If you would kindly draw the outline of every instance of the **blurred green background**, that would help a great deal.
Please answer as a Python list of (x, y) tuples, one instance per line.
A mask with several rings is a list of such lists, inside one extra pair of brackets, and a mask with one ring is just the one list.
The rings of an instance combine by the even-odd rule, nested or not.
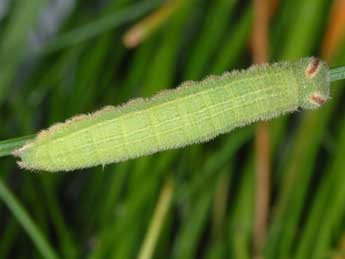
[[(13, 157), (2, 157), (0, 163), (0, 258), (112, 258), (116, 259), (137, 258), (215, 258), (285, 258), (345, 258), (345, 130), (344, 81), (332, 85), (332, 100), (317, 111), (307, 112), (303, 111), (271, 121), (268, 126), (271, 152), (268, 205), (268, 219), (262, 223), (263, 232), (258, 234), (255, 225), (260, 209), (257, 191), (260, 187), (256, 174), (256, 159), (260, 153), (260, 146), (255, 147), (255, 125), (236, 130), (207, 143), (161, 153), (127, 162), (70, 173), (35, 173), (18, 169)], [(260, 2), (234, 0), (102, 0), (0, 0), (0, 136), (2, 140), (34, 134), (41, 129), (80, 113), (88, 113), (107, 105), (115, 105), (138, 96), (148, 97), (163, 89), (175, 87), (185, 80), (199, 80), (211, 74), (220, 74), (228, 70), (245, 68), (254, 63), (255, 36), (253, 30), (255, 15), (259, 12)], [(311, 55), (320, 56), (327, 60), (331, 67), (345, 65), (345, 0), (267, 0), (260, 3), (267, 6), (265, 16), (269, 19), (268, 38), (268, 61), (292, 60)], [(6, 146), (10, 142), (0, 142), (0, 150)], [(141, 42), (137, 42), (139, 36), (144, 36)]]

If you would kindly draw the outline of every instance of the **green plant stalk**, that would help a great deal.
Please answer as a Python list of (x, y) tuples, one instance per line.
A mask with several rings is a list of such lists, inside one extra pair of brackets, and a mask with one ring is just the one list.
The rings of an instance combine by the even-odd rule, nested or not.
[(174, 185), (172, 180), (169, 175), (162, 188), (159, 199), (158, 201), (153, 215), (146, 235), (138, 255), (138, 259), (148, 259), (153, 258), (154, 253), (157, 241), (162, 228), (166, 217), (168, 212), (171, 205), (172, 198), (174, 191)]
[(253, 127), (249, 127), (237, 130), (232, 134), (231, 134), (224, 139), (223, 143), (213, 154), (209, 155), (202, 167), (194, 177), (195, 177), (189, 184), (185, 185), (181, 185), (176, 192), (176, 197), (178, 202), (181, 203), (193, 197), (197, 197), (200, 192), (205, 189), (214, 176), (214, 172), (220, 172), (222, 168), (226, 165), (228, 161), (232, 159), (236, 152), (239, 148), (250, 140), (253, 134)]
[(21, 230), (19, 226), (14, 218), (13, 218), (9, 221), (7, 221), (6, 228), (2, 233), (2, 235), (0, 247), (0, 258), (9, 258), (9, 254), (13, 245), (15, 242)]
[[(157, 197), (159, 193), (159, 187), (160, 177), (163, 172), (158, 171), (146, 177), (147, 181), (142, 181), (142, 186), (138, 188), (138, 192), (132, 192), (127, 197), (125, 205), (128, 211), (120, 216), (115, 224), (114, 223), (113, 233), (117, 233), (110, 240), (111, 245), (115, 240), (117, 243), (117, 248), (112, 250), (111, 258), (118, 259), (135, 257), (138, 248), (135, 244), (139, 244), (145, 233), (145, 227), (148, 223)], [(141, 220), (138, 222), (138, 215), (140, 215)], [(124, 235), (128, 235), (124, 239)]]
[(338, 67), (330, 70), (330, 81), (332, 82), (345, 79), (345, 66), (341, 66), (343, 67)]
[(2, 31), (0, 47), (0, 66), (1, 70), (0, 77), (0, 105), (2, 105), (6, 96), (8, 95), (10, 85), (15, 76), (16, 71), (26, 53), (25, 52), (27, 44), (27, 40), (30, 33), (34, 28), (38, 19), (42, 7), (46, 4), (47, 0), (39, 0), (27, 1), (23, 0), (16, 2), (14, 10), (5, 29)]
[[(334, 156), (331, 161), (329, 168), (327, 168), (325, 172), (330, 177), (330, 188), (326, 192), (328, 195), (328, 199), (324, 204), (323, 216), (320, 223), (318, 226), (318, 238), (315, 239), (314, 249), (312, 249), (311, 255), (315, 258), (319, 256), (327, 255), (334, 246), (334, 233), (341, 229), (345, 213), (345, 188), (343, 188), (344, 178), (344, 165), (345, 143), (345, 121), (343, 117), (340, 123), (339, 128), (339, 132), (340, 132), (337, 144), (335, 148)], [(328, 221), (324, 221), (325, 217)]]
[[(98, 76), (103, 73), (106, 60), (109, 59), (109, 53), (112, 53), (114, 47), (117, 48), (116, 57), (111, 56), (111, 65), (114, 71), (118, 69), (117, 66), (124, 52), (124, 48), (118, 40), (114, 39), (114, 35), (117, 30), (113, 30), (102, 34), (93, 42), (82, 45), (84, 50), (83, 52), (87, 51), (88, 54), (80, 60), (80, 68), (78, 66), (76, 83), (73, 87), (72, 91), (74, 96), (79, 96), (79, 98), (71, 98), (72, 101), (69, 107), (69, 113), (73, 113), (75, 111), (82, 111), (89, 108), (91, 105), (95, 98), (101, 94), (103, 94), (101, 87), (92, 87), (98, 84), (99, 86)], [(118, 9), (124, 8), (125, 5), (131, 4), (131, 0), (123, 0), (119, 1), (111, 0), (103, 9), (100, 16), (102, 17), (111, 15), (115, 12), (119, 12)], [(118, 44), (114, 45), (115, 41)], [(91, 44), (93, 46), (89, 49)]]
[[(282, 1), (287, 5), (289, 5), (289, 21), (285, 21), (288, 26), (286, 29), (281, 29), (281, 32), (285, 37), (278, 42), (279, 46), (277, 46), (282, 51), (279, 57), (284, 60), (290, 60), (290, 59), (312, 54), (313, 48), (317, 41), (319, 27), (322, 28), (322, 21), (321, 17), (324, 17), (327, 10), (326, 5), (328, 1), (322, 0), (310, 0), (300, 1), (292, 0), (290, 1)], [(307, 12), (304, 10), (310, 10)]]
[(211, 243), (208, 247), (206, 253), (205, 258), (210, 259), (216, 259), (227, 258), (231, 257), (227, 253), (227, 225), (226, 218), (229, 201), (228, 200), (230, 190), (231, 180), (234, 172), (233, 163), (231, 159), (221, 171), (218, 178), (213, 199), (212, 212), (213, 210), (212, 221), (212, 238)]
[(254, 206), (254, 199), (255, 191), (254, 193), (255, 183), (254, 173), (255, 169), (254, 158), (254, 153), (252, 152), (248, 157), (247, 162), (244, 167), (242, 171), (243, 176), (241, 179), (240, 187), (236, 194), (234, 201), (234, 206), (231, 211), (228, 215), (227, 224), (227, 233), (229, 237), (229, 245), (228, 243), (229, 254), (233, 254), (234, 258), (243, 259), (251, 259), (251, 238), (253, 226)]
[(25, 210), (22, 206), (17, 199), (7, 187), (0, 178), (0, 197), (8, 207), (26, 231), (44, 258), (51, 259), (57, 259), (58, 257), (54, 250), (47, 241)]
[(10, 139), (2, 141), (0, 141), (0, 157), (6, 156), (11, 154), (12, 151), (20, 147), (26, 143), (27, 142), (31, 140), (36, 136), (34, 135), (29, 135), (27, 136), (26, 136)]
[[(127, 78), (120, 87), (120, 92), (119, 90), (116, 94), (117, 97), (115, 102), (120, 103), (125, 102), (130, 96), (135, 97), (137, 94), (137, 88), (139, 84), (141, 87), (141, 82), (145, 81), (145, 77), (146, 73), (150, 73), (151, 70), (147, 68), (147, 63), (151, 61), (152, 56), (157, 52), (155, 44), (154, 37), (145, 40), (138, 48), (135, 52), (131, 62), (129, 66), (129, 69)], [(142, 90), (139, 91), (142, 92)]]
[(79, 252), (74, 238), (71, 232), (71, 230), (67, 227), (60, 204), (55, 192), (54, 183), (51, 178), (46, 178), (40, 177), (42, 187), (44, 188), (46, 203), (47, 209), (48, 207), (50, 217), (53, 221), (54, 226), (60, 245), (60, 249), (64, 258), (68, 258), (73, 259), (79, 257)]
[(172, 249), (172, 259), (184, 259), (195, 258), (196, 253), (197, 249), (196, 246), (206, 222), (209, 210), (211, 203), (215, 185), (215, 181), (213, 178), (213, 182), (208, 185), (194, 202), (191, 210), (187, 217), (184, 221), (183, 227), (179, 229), (179, 232), (177, 233), (176, 240)]
[[(175, 244), (174, 251), (175, 256), (178, 258), (183, 255), (187, 258), (194, 258), (193, 256), (197, 251), (196, 244), (200, 238), (202, 231), (206, 226), (203, 224), (206, 219), (211, 205), (212, 197), (207, 197), (213, 194), (214, 187), (220, 174), (223, 172), (222, 170), (230, 160), (232, 160), (238, 149), (252, 137), (253, 133), (253, 127), (250, 127), (238, 130), (229, 136), (221, 147), (207, 158), (205, 162), (195, 174), (191, 181), (184, 185), (180, 185), (180, 186), (176, 193), (176, 200), (177, 204), (183, 204), (190, 202), (192, 207), (190, 211), (193, 215), (189, 218), (185, 219), (188, 223), (184, 224), (176, 239), (179, 244)], [(199, 204), (203, 204), (203, 208), (196, 212), (195, 211)], [(193, 221), (193, 217), (198, 220), (195, 222)]]
[(219, 48), (218, 54), (210, 70), (210, 73), (215, 74), (220, 74), (232, 67), (235, 63), (238, 58), (243, 52), (248, 41), (250, 36), (253, 22), (253, 10), (252, 6), (249, 6), (241, 17), (237, 23), (228, 34), (228, 36), (225, 40), (223, 45)]
[(187, 80), (198, 80), (205, 73), (205, 69), (210, 61), (210, 57), (216, 52), (220, 42), (228, 26), (227, 19), (232, 16), (232, 13), (234, 9), (236, 2), (235, 0), (217, 0), (212, 2), (203, 26), (203, 29), (193, 48), (191, 48), (191, 52), (189, 60), (185, 70), (184, 78)]
[(132, 6), (124, 8), (121, 10), (105, 16), (74, 30), (65, 33), (52, 40), (44, 51), (49, 53), (50, 52), (55, 51), (78, 44), (95, 37), (100, 34), (110, 30), (118, 27), (137, 18), (142, 16), (161, 4), (162, 0), (148, 0), (146, 1), (141, 1), (132, 5)]

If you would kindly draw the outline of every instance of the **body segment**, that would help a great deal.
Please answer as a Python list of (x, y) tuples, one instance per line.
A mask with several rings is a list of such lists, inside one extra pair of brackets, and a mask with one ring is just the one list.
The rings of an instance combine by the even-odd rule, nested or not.
[[(321, 62), (310, 68), (310, 64), (317, 59), (309, 58), (293, 63), (282, 62), (271, 65), (256, 66), (240, 72), (227, 73), (218, 77), (214, 76), (200, 82), (188, 82), (174, 90), (164, 92), (148, 99), (137, 99), (119, 107), (108, 107), (94, 114), (78, 116), (62, 124), (58, 124), (40, 133), (35, 140), (15, 152), (21, 159), (20, 165), (25, 168), (40, 169), (48, 171), (71, 170), (122, 161), (168, 149), (181, 147), (195, 143), (203, 142), (238, 127), (260, 120), (270, 119), (278, 115), (294, 111), (299, 107), (306, 108), (315, 108), (322, 104), (316, 99), (323, 101), (327, 100), (329, 83), (327, 66)], [(311, 76), (305, 71), (310, 72)]]

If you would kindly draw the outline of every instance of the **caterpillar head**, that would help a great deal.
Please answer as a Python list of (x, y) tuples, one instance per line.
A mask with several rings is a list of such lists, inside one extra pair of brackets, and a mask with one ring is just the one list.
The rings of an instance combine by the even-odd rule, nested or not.
[(297, 78), (299, 93), (299, 106), (305, 109), (315, 109), (319, 107), (325, 103), (329, 98), (330, 79), (329, 76), (329, 69), (326, 63), (315, 57), (305, 58), (298, 61), (294, 64), (294, 71)]

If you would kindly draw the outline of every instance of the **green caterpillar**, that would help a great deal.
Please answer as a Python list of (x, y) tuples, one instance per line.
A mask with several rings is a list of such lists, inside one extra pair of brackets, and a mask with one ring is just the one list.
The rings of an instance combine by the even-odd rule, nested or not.
[(162, 92), (152, 98), (144, 99), (137, 99), (119, 107), (108, 107), (92, 114), (77, 116), (63, 123), (59, 123), (39, 133), (35, 139), (13, 153), (22, 159), (18, 163), (22, 168), (50, 171), (66, 171), (123, 161), (164, 150), (182, 147), (190, 144), (204, 142), (231, 130), (257, 121), (270, 119), (280, 115), (295, 111), (299, 108), (308, 109), (317, 108), (326, 102), (329, 98), (330, 75), (328, 65), (316, 58), (305, 58), (292, 63), (281, 62), (270, 65), (254, 66), (246, 70), (226, 73), (221, 76), (212, 76), (200, 82), (187, 82), (176, 89)]

